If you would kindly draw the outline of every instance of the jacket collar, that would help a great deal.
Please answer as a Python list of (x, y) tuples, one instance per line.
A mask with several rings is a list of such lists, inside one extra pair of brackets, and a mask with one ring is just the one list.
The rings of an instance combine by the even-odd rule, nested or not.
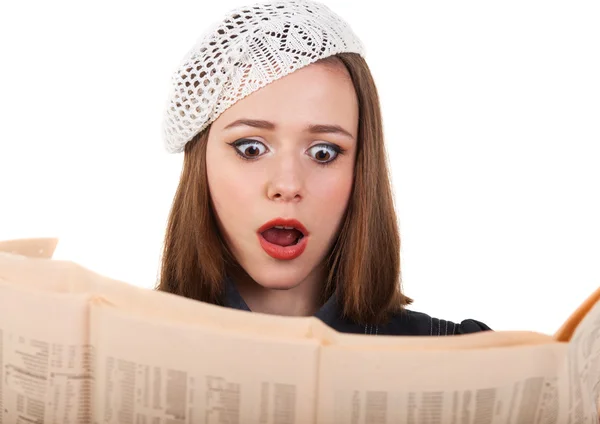
[[(251, 311), (250, 309), (240, 294), (232, 279), (228, 275), (225, 280), (225, 295), (224, 306), (240, 310)], [(314, 316), (322, 321), (327, 325), (332, 326), (338, 317), (339, 313), (339, 308), (337, 302), (337, 298), (335, 292), (320, 309), (316, 312)]]

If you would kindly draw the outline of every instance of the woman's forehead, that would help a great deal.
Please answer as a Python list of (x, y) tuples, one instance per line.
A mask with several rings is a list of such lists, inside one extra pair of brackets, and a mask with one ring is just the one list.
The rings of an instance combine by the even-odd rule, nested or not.
[(266, 124), (264, 129), (276, 130), (277, 128), (290, 127), (304, 128), (310, 125), (339, 125), (355, 136), (358, 117), (358, 103), (355, 90), (351, 80), (345, 68), (321, 64), (313, 64), (290, 74), (265, 86), (242, 99), (225, 111), (213, 124), (214, 129), (224, 130), (231, 126), (235, 121), (244, 120), (266, 121), (273, 124), (270, 129)]

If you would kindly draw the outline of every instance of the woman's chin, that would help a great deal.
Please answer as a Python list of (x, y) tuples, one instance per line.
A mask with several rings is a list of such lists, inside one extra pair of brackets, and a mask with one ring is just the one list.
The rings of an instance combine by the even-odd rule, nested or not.
[(252, 277), (259, 285), (267, 289), (278, 290), (288, 290), (299, 286), (306, 278), (305, 273), (296, 273), (291, 270), (282, 270), (270, 269), (267, 267), (259, 272), (253, 273)]
[(294, 279), (287, 278), (283, 279), (275, 279), (271, 277), (256, 280), (259, 285), (266, 289), (275, 290), (287, 290), (292, 289), (300, 285), (301, 281)]

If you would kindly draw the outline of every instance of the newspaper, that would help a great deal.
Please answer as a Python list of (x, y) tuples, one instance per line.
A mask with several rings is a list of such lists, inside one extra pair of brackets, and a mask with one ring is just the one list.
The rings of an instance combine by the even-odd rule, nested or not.
[(272, 337), (201, 326), (180, 324), (152, 318), (146, 319), (96, 302), (92, 307), (92, 342), (96, 350), (96, 378), (94, 392), (94, 418), (95, 422), (176, 423), (242, 423), (247, 422), (266, 423), (285, 422), (314, 423), (319, 352), (320, 345), (317, 339)]
[(0, 423), (83, 423), (90, 422), (91, 413), (90, 394), (92, 378), (91, 348), (89, 342), (89, 324), (87, 319), (90, 295), (30, 291), (10, 283), (0, 282), (0, 367), (2, 374), (0, 381)]
[(0, 423), (239, 423), (275, 424), (292, 423), (521, 424), (599, 423), (600, 373), (600, 290), (592, 295), (564, 325), (567, 329), (550, 336), (533, 332), (487, 332), (446, 337), (370, 336), (338, 333), (315, 318), (289, 318), (228, 309), (161, 292), (144, 289), (98, 275), (72, 262), (51, 260), (52, 244), (42, 253), (35, 249), (37, 240), (24, 240), (22, 249), (13, 240), (9, 253), (0, 253)]

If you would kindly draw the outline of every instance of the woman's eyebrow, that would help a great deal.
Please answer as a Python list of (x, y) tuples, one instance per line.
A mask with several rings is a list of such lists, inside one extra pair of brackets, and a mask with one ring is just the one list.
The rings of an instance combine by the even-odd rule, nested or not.
[(308, 132), (314, 134), (318, 134), (329, 133), (338, 134), (349, 138), (354, 140), (354, 136), (348, 131), (338, 125), (322, 124), (313, 124), (308, 126)]
[(241, 126), (248, 126), (262, 129), (273, 130), (276, 128), (275, 124), (269, 121), (264, 120), (244, 119), (239, 119), (227, 125), (224, 129), (225, 130)]
[[(332, 124), (310, 124), (306, 130), (312, 134), (321, 134), (325, 133), (340, 134), (353, 140), (354, 138), (350, 132), (338, 125)], [(270, 121), (250, 119), (239, 119), (224, 127), (225, 130), (241, 126), (248, 126), (261, 129), (272, 130), (276, 130), (276, 125)]]

